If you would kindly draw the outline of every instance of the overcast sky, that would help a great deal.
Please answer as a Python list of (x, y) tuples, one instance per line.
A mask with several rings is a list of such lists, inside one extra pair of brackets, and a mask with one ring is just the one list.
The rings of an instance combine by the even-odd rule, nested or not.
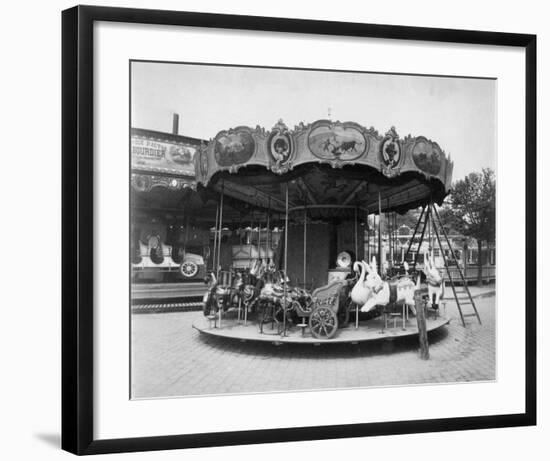
[(468, 173), (486, 167), (496, 168), (496, 81), (480, 79), (311, 71), (134, 62), (132, 66), (132, 127), (170, 132), (172, 128), (172, 115), (175, 111), (180, 117), (179, 134), (206, 139), (213, 138), (219, 131), (240, 125), (261, 126), (269, 130), (281, 118), (290, 128), (302, 121), (308, 123), (328, 117), (329, 107), (332, 120), (353, 121), (367, 127), (373, 126), (382, 135), (393, 125), (401, 137), (423, 135), (437, 142), (454, 161), (453, 180), (460, 179)]

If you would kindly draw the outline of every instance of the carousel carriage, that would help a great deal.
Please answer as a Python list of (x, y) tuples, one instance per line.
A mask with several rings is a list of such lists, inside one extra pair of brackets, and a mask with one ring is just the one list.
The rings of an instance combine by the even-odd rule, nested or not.
[[(305, 308), (299, 303), (294, 305), (295, 312), (302, 319), (299, 325), (302, 329), (303, 336), (307, 325), (312, 335), (312, 336), (318, 339), (330, 339), (335, 335), (339, 325), (338, 317), (346, 307), (342, 301), (345, 297), (343, 288), (346, 282), (342, 280), (338, 280), (332, 282), (325, 286), (317, 288), (311, 295), (312, 302)], [(304, 323), (307, 317), (308, 323)]]
[[(301, 287), (288, 287), (285, 298), (284, 284), (289, 282), (284, 279), (284, 275), (279, 271), (280, 277), (279, 282), (268, 286), (267, 290), (263, 289), (258, 298), (258, 305), (261, 306), (260, 332), (264, 332), (264, 324), (272, 322), (278, 325), (277, 333), (281, 333), (279, 327), (287, 328), (291, 325), (300, 326), (303, 336), (308, 327), (312, 336), (319, 339), (329, 339), (334, 336), (339, 325), (338, 318), (347, 307), (343, 301), (348, 298), (344, 286), (348, 283), (343, 280), (334, 281), (322, 287), (317, 288), (311, 293)], [(288, 322), (289, 326), (284, 323)]]

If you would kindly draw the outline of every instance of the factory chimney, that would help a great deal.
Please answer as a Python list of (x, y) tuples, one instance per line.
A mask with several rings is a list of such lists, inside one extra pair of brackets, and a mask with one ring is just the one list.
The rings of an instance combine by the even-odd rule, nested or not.
[(179, 114), (175, 113), (173, 115), (173, 123), (172, 134), (177, 135), (178, 135), (179, 127)]

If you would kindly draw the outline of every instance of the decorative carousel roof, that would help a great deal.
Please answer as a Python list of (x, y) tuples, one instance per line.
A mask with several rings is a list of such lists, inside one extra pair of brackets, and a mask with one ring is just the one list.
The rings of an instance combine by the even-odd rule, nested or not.
[(430, 201), (441, 203), (451, 187), (453, 164), (438, 144), (422, 136), (400, 138), (393, 126), (383, 137), (373, 128), (368, 129), (354, 122), (320, 120), (308, 125), (301, 124), (290, 130), (281, 120), (269, 131), (259, 127), (253, 128), (241, 126), (220, 132), (194, 156), (196, 182), (207, 188), (220, 193), (223, 187), (224, 195), (255, 207), (268, 208), (274, 211), (285, 211), (286, 183), (289, 188), (289, 205), (291, 209), (302, 209), (305, 205), (311, 212), (333, 216), (336, 209), (345, 215), (347, 210), (361, 209), (373, 213), (377, 213), (380, 199), (382, 211), (404, 212)]

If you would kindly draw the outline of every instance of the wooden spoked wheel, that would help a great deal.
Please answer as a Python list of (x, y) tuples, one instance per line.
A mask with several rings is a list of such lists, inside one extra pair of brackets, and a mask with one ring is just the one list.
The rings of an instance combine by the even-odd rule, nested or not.
[(323, 306), (321, 306), (314, 309), (311, 314), (309, 320), (310, 331), (315, 338), (322, 339), (329, 339), (333, 337), (337, 330), (338, 326), (338, 321), (336, 313), (331, 308)]

